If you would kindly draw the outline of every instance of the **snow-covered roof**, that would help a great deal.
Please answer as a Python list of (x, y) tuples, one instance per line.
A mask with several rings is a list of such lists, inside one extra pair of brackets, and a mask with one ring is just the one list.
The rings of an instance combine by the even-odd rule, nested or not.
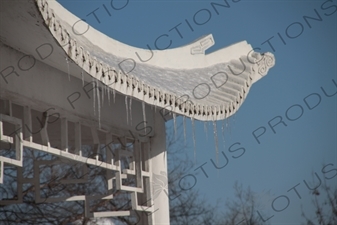
[[(34, 0), (30, 1), (8, 1), (1, 10), (1, 41), (50, 65), (81, 79), (81, 74), (75, 73), (79, 67), (93, 78), (99, 80), (111, 89), (149, 104), (165, 109), (166, 111), (204, 121), (224, 119), (234, 114), (244, 101), (252, 84), (267, 74), (268, 70), (275, 65), (274, 55), (270, 53), (259, 54), (245, 41), (240, 42), (206, 55), (205, 51), (215, 43), (212, 35), (205, 36), (188, 45), (177, 48), (164, 50), (152, 50), (136, 48), (117, 41), (94, 29), (53, 0)], [(40, 51), (48, 49), (48, 43), (52, 49), (52, 56)], [(74, 63), (66, 62), (65, 57), (71, 59)], [(43, 21), (45, 26), (41, 25)]]

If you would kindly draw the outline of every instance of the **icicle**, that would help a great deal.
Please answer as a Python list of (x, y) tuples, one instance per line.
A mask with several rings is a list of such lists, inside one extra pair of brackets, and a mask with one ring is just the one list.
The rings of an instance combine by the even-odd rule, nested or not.
[(233, 126), (235, 126), (236, 118), (236, 114), (234, 114), (233, 117)]
[[(109, 88), (106, 84), (102, 84), (104, 85), (104, 96), (108, 94), (108, 90)], [(107, 101), (108, 101), (107, 97), (106, 100)]]
[(99, 90), (98, 86), (99, 86), (98, 84), (98, 80), (96, 80), (96, 84), (97, 96), (97, 100), (98, 114), (99, 128), (99, 129), (101, 128), (100, 117), (100, 112), (101, 106), (100, 99)]
[(157, 100), (155, 100), (155, 94), (154, 92), (154, 97), (153, 104), (155, 109), (155, 113), (156, 113), (157, 103), (156, 105)]
[(104, 105), (104, 101), (105, 89), (105, 84), (103, 83), (101, 83), (102, 93), (102, 107)]
[(208, 123), (207, 121), (204, 121), (204, 131), (206, 135), (206, 140), (208, 140), (208, 125), (207, 127)]
[(227, 126), (228, 126), (229, 133), (231, 134), (231, 117), (229, 117), (227, 122), (228, 122)]
[(64, 58), (66, 59), (68, 74), (68, 78), (70, 82), (70, 72), (69, 61), (68, 57)]
[(174, 129), (174, 135), (176, 141), (177, 130), (176, 119), (176, 113), (173, 113), (173, 117)]
[(217, 127), (216, 122), (217, 121), (213, 120), (213, 127), (214, 137), (216, 152), (216, 160), (218, 166), (219, 151), (218, 146), (218, 138)]
[(145, 110), (146, 112), (145, 107), (145, 103), (143, 100), (142, 104), (143, 118), (144, 125), (145, 131), (146, 134), (146, 114)]
[(82, 84), (82, 88), (84, 85), (84, 80), (83, 67), (81, 72)]
[(192, 128), (192, 134), (194, 149), (194, 161), (196, 165), (196, 146), (195, 131), (195, 127), (194, 118), (191, 118)]
[(127, 96), (125, 96), (125, 100), (126, 114), (126, 118), (127, 124), (129, 124), (128, 119), (128, 112), (129, 110), (128, 105), (128, 101)]
[(224, 132), (225, 124), (225, 119), (223, 119), (222, 122), (222, 128), (221, 126), (222, 134), (223, 141), (225, 144), (225, 130)]
[(110, 107), (110, 87), (107, 87), (108, 103)]
[(95, 85), (95, 81), (93, 77), (92, 79), (93, 89), (93, 101), (94, 115), (96, 115), (96, 109), (95, 111), (96, 103), (95, 105), (96, 97), (96, 92), (95, 87), (96, 89)]
[(82, 63), (81, 72), (82, 84), (82, 88), (84, 85), (84, 76), (83, 72), (84, 64), (84, 60)]
[(184, 142), (186, 146), (186, 118), (184, 114), (183, 118), (183, 122), (184, 134)]
[(115, 97), (116, 93), (114, 92), (116, 92), (114, 88), (113, 90), (113, 101), (115, 104)]
[(132, 97), (130, 97), (129, 107), (130, 117), (130, 124), (132, 127)]

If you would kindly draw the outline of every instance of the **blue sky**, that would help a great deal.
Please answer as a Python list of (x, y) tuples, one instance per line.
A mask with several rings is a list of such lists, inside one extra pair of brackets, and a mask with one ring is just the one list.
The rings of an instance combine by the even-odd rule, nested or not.
[[(243, 40), (264, 52), (268, 51), (275, 54), (276, 64), (263, 79), (254, 84), (246, 100), (234, 117), (228, 120), (229, 126), (225, 130), (224, 141), (221, 132), (222, 121), (217, 122), (219, 137), (219, 152), (223, 151), (228, 158), (227, 166), (219, 170), (215, 169), (210, 160), (216, 160), (212, 123), (208, 125), (208, 139), (204, 131), (204, 123), (196, 122), (196, 168), (206, 163), (203, 168), (207, 172), (208, 178), (199, 170), (196, 187), (212, 203), (219, 199), (223, 202), (233, 196), (233, 185), (236, 180), (261, 195), (260, 199), (264, 208), (263, 213), (267, 216), (275, 216), (269, 220), (272, 224), (298, 224), (303, 221), (300, 209), (302, 204), (307, 215), (311, 214), (311, 195), (303, 180), (307, 181), (309, 185), (314, 186), (312, 173), (317, 172), (319, 177), (333, 177), (327, 181), (329, 185), (337, 187), (337, 178), (336, 174), (337, 164), (337, 94), (327, 98), (322, 89), (329, 95), (337, 92), (337, 1), (256, 1), (250, 0), (228, 1), (229, 8), (217, 7), (218, 15), (210, 2), (224, 4), (224, 1), (158, 1), (80, 1), (58, 0), (62, 5), (79, 17), (86, 20), (90, 25), (111, 37), (122, 42), (136, 47), (147, 48), (147, 44), (154, 48), (156, 38), (166, 33), (172, 41), (170, 48), (185, 45), (204, 35), (213, 34), (215, 45), (206, 52), (211, 52)], [(188, 141), (186, 151), (191, 160), (195, 159), (191, 131), (191, 124), (188, 120)], [(245, 151), (230, 152), (229, 147), (238, 142), (232, 149), (243, 147)], [(226, 159), (219, 153), (219, 165), (224, 165)], [(265, 128), (265, 133), (259, 137), (260, 144), (254, 137), (253, 132), (258, 136)], [(328, 173), (322, 174), (323, 164), (331, 164), (324, 170)], [(295, 186), (302, 199), (297, 196), (294, 190), (289, 190)], [(193, 32), (187, 25), (186, 20), (193, 26)], [(179, 24), (180, 36), (174, 28)], [(269, 127), (278, 123), (274, 128), (276, 133)], [(320, 18), (321, 22), (307, 17)], [(183, 121), (178, 117), (178, 124)], [(207, 21), (202, 25), (195, 24)], [(279, 123), (280, 117), (284, 123)], [(97, 19), (93, 14), (94, 9)]]

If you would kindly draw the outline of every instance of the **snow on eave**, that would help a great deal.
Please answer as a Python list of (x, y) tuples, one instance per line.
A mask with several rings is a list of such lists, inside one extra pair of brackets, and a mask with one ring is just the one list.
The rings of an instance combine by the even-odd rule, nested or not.
[[(75, 63), (89, 74), (111, 88), (125, 95), (134, 97), (148, 104), (157, 106), (166, 110), (164, 114), (170, 112), (205, 121), (224, 119), (234, 114), (239, 108), (245, 99), (252, 84), (268, 73), (269, 68), (273, 67), (275, 63), (274, 55), (270, 53), (261, 54), (253, 51), (252, 47), (245, 41), (240, 42), (212, 53), (205, 55), (205, 50), (215, 44), (212, 35), (207, 35), (188, 45), (178, 48), (160, 51), (153, 49), (153, 59), (146, 62), (142, 61), (135, 53), (142, 55), (149, 55), (149, 50), (132, 47), (110, 38), (91, 27), (82, 35), (76, 35), (72, 25), (81, 20), (54, 1), (48, 0), (35, 0), (38, 8), (50, 32), (59, 43), (67, 54)], [(199, 84), (212, 85), (214, 74), (218, 76), (226, 74), (227, 79), (226, 84), (212, 89), (212, 93), (203, 99), (196, 97), (193, 92)], [(125, 73), (120, 66), (119, 62), (124, 62), (130, 66), (131, 61), (136, 67), (129, 73)], [(244, 65), (244, 71), (239, 75), (234, 75), (235, 71), (241, 71)], [(188, 95), (188, 100), (184, 97)]]

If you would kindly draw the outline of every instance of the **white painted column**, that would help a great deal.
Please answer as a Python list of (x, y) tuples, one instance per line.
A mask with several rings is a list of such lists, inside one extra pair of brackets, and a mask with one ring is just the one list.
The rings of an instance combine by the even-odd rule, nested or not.
[(151, 159), (151, 173), (152, 177), (151, 182), (151, 188), (153, 199), (152, 205), (154, 213), (151, 214), (152, 224), (157, 225), (166, 225), (170, 224), (169, 209), (168, 185), (167, 170), (167, 163), (166, 140), (166, 136), (165, 121), (159, 113), (154, 114), (154, 124), (155, 136), (152, 138), (151, 143), (150, 155)]

